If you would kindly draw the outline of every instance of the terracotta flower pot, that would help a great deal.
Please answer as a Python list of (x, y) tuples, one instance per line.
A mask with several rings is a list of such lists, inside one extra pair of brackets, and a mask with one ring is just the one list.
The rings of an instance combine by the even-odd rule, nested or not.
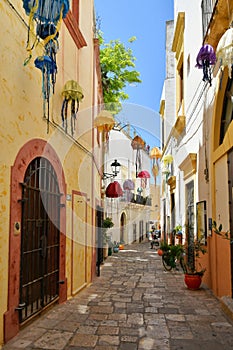
[(188, 289), (195, 290), (199, 289), (200, 286), (202, 282), (202, 277), (200, 275), (196, 274), (185, 274), (184, 280), (186, 285)]
[(158, 249), (157, 252), (159, 256), (162, 256), (163, 255), (163, 251), (160, 249)]
[(124, 250), (124, 245), (123, 244), (119, 244), (119, 250)]

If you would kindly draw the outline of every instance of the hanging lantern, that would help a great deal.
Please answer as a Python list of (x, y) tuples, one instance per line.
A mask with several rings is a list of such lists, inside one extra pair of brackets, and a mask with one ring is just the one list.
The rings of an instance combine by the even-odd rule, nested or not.
[(128, 179), (124, 181), (123, 185), (123, 189), (126, 190), (134, 190), (135, 186), (134, 182), (132, 180)]
[(224, 66), (228, 66), (229, 77), (231, 78), (232, 76), (233, 55), (233, 26), (226, 31), (220, 39), (218, 45), (217, 44), (216, 54), (217, 58), (220, 62), (221, 66), (226, 67)]
[(162, 154), (159, 148), (158, 147), (154, 147), (154, 149), (153, 147), (150, 153), (150, 157), (152, 160), (152, 172), (154, 176), (155, 184), (156, 186), (156, 178), (158, 174), (159, 170), (159, 161), (158, 161), (162, 156)]
[(109, 138), (109, 134), (110, 130), (112, 130), (115, 124), (115, 120), (111, 113), (110, 112), (106, 110), (102, 110), (97, 116), (94, 121), (94, 125), (97, 129), (97, 141), (99, 145), (99, 134), (102, 132), (106, 137), (107, 142)]
[(136, 168), (136, 176), (137, 178), (138, 171), (141, 170), (142, 164), (142, 159), (141, 150), (144, 149), (145, 145), (145, 143), (143, 139), (140, 136), (136, 135), (133, 139), (131, 143), (133, 150), (136, 150), (136, 158), (135, 162)]
[(163, 157), (163, 162), (165, 166), (166, 166), (172, 163), (173, 161), (173, 156), (170, 154), (168, 154)]
[(37, 57), (35, 61), (34, 60), (35, 67), (41, 70), (42, 74), (42, 82), (43, 104), (43, 114), (46, 118), (45, 105), (47, 101), (47, 107), (48, 121), (49, 123), (49, 109), (50, 89), (50, 85), (54, 86), (55, 82), (55, 76), (57, 71), (57, 67), (56, 64), (51, 57), (44, 55), (46, 56), (41, 56)]
[(126, 180), (125, 180), (123, 184), (123, 188), (126, 192), (127, 201), (130, 201), (132, 199), (133, 195), (131, 192), (133, 189), (134, 191), (135, 186), (134, 182), (132, 180), (128, 179)]
[(162, 154), (159, 148), (157, 147), (155, 147), (151, 149), (150, 154), (150, 158), (153, 159), (160, 159), (162, 155)]
[(156, 177), (158, 176), (159, 172), (159, 166), (156, 164), (154, 164), (152, 168), (152, 172), (154, 177), (155, 183), (156, 186)]
[[(29, 52), (29, 60), (32, 54), (32, 49), (34, 48), (36, 41), (40, 39), (44, 40), (44, 45), (46, 45), (49, 41), (57, 39), (58, 34), (60, 27), (62, 18), (65, 18), (69, 10), (69, 0), (23, 0), (23, 7), (26, 13), (29, 17), (28, 36), (27, 49)], [(37, 21), (36, 22), (36, 38), (34, 43), (30, 44), (30, 34), (33, 33), (33, 20)]]
[(72, 80), (68, 81), (67, 81), (63, 88), (62, 93), (63, 98), (64, 96), (61, 113), (63, 126), (64, 127), (66, 132), (67, 132), (67, 115), (68, 105), (70, 101), (71, 103), (71, 133), (73, 137), (73, 135), (75, 127), (76, 116), (79, 108), (79, 103), (83, 98), (84, 97), (83, 92), (81, 87), (76, 81)]
[(141, 185), (144, 189), (147, 185), (147, 179), (150, 178), (150, 175), (148, 171), (144, 170), (139, 172), (137, 177), (140, 178), (141, 178)]
[(119, 183), (120, 182), (115, 181), (113, 182), (112, 182), (107, 186), (106, 191), (106, 197), (111, 198), (117, 198), (123, 196), (123, 192), (121, 187)]
[(208, 81), (211, 87), (212, 76), (211, 75), (211, 66), (215, 64), (216, 62), (216, 56), (214, 50), (212, 46), (208, 44), (204, 44), (206, 45), (202, 46), (197, 56), (196, 61), (197, 62), (196, 67), (198, 68), (202, 68), (203, 70), (203, 81)]
[[(27, 44), (26, 48), (29, 54), (28, 58), (24, 62), (24, 66), (29, 62), (32, 56), (32, 50), (41, 39), (43, 41), (44, 49), (44, 55), (37, 57), (34, 62), (36, 67), (42, 71), (42, 80), (43, 102), (44, 117), (46, 117), (45, 112), (45, 103), (47, 100), (48, 110), (48, 123), (49, 121), (49, 112), (50, 84), (52, 81), (53, 94), (56, 80), (57, 67), (56, 62), (56, 56), (58, 49), (58, 40), (59, 31), (62, 19), (66, 16), (69, 9), (69, 0), (23, 0), (23, 7), (26, 13), (29, 17), (28, 31)], [(34, 33), (34, 20), (36, 24), (36, 32)]]

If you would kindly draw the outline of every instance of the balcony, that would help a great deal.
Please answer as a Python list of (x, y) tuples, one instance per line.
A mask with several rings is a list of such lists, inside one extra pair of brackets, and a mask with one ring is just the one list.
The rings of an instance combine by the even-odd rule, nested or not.
[(134, 194), (131, 200), (131, 203), (133, 203), (141, 205), (145, 205), (150, 206), (152, 205), (152, 201), (150, 197), (144, 197), (138, 194), (135, 195)]

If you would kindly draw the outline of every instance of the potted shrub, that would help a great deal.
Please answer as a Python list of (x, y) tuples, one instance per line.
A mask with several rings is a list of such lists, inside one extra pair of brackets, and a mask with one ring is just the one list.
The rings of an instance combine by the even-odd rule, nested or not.
[[(203, 276), (206, 269), (201, 267), (203, 266), (197, 261), (201, 254), (205, 254), (206, 253), (206, 249), (201, 242), (201, 239), (197, 240), (198, 239), (191, 241), (189, 244), (184, 246), (186, 253), (185, 259), (183, 260), (182, 267), (185, 276), (184, 279), (186, 286), (190, 289), (194, 290), (199, 289), (200, 286), (202, 282), (202, 276)], [(187, 254), (188, 250), (189, 252), (189, 257)]]
[(168, 251), (170, 248), (169, 249), (169, 244), (165, 241), (161, 241), (160, 244), (159, 248), (157, 252), (159, 256), (162, 256), (164, 251)]

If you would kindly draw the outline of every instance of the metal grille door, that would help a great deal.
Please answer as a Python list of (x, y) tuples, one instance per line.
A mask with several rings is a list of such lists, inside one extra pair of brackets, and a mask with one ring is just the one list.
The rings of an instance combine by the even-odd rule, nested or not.
[(36, 158), (29, 166), (26, 172), (22, 189), (22, 221), (21, 244), (21, 265), (20, 288), (19, 317), (21, 323), (25, 321), (42, 310), (46, 306), (54, 301), (58, 298), (59, 264), (59, 241), (60, 231), (59, 227), (60, 219), (60, 196), (57, 178), (56, 174), (50, 162), (44, 158)]

